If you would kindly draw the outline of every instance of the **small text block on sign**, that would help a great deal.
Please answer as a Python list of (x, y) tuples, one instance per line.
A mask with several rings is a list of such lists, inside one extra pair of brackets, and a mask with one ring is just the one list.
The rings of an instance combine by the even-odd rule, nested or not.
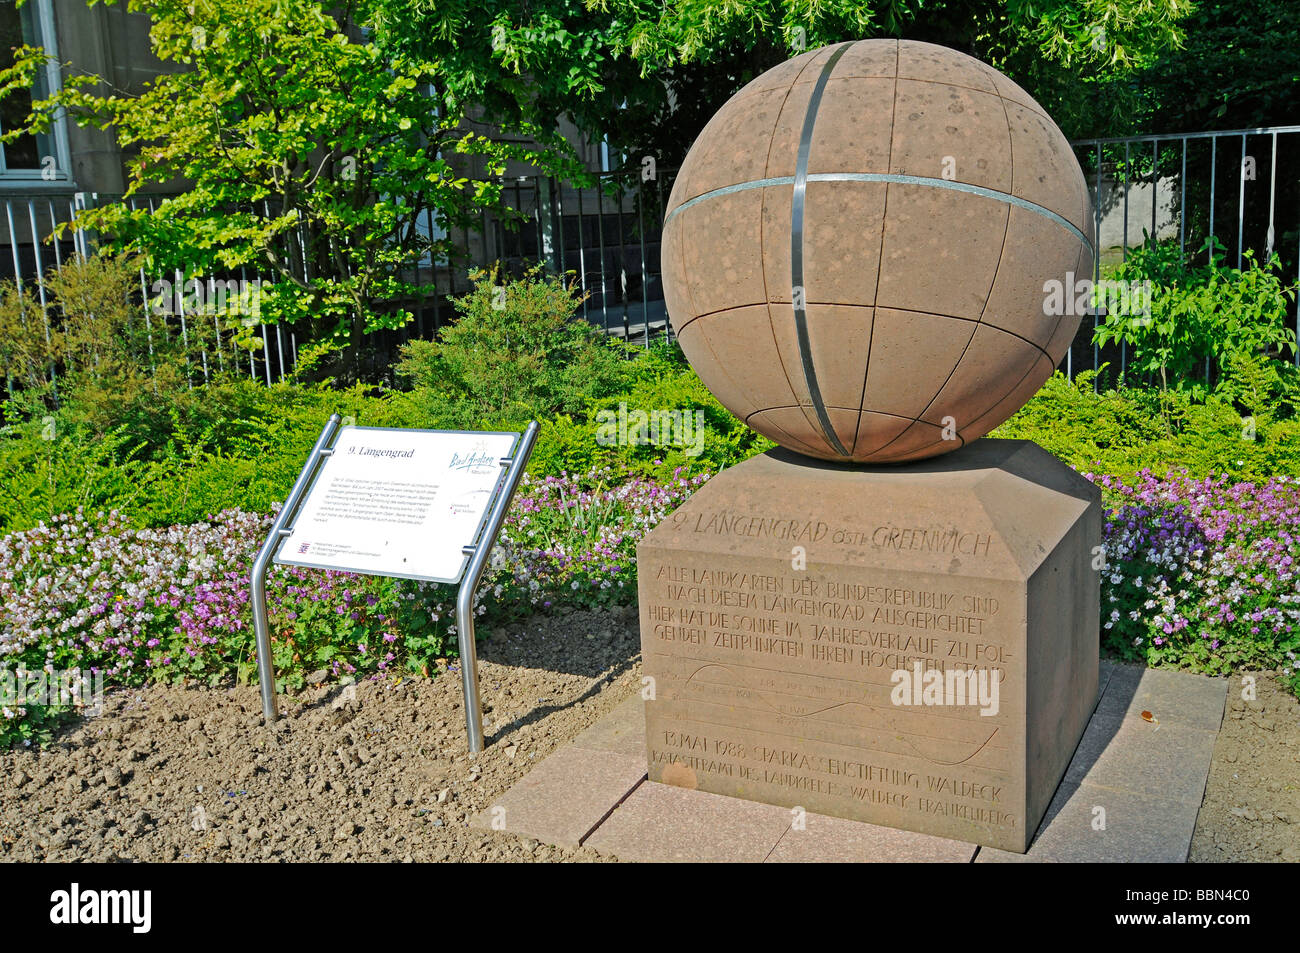
[(324, 461), (299, 510), (291, 532), (282, 543), (274, 560), (278, 563), (449, 583), (459, 582), (468, 559), (463, 550), (477, 538), (503, 472), (500, 461), (511, 454), (519, 435), (511, 433), (430, 431), (351, 427), (341, 430), (332, 452)]

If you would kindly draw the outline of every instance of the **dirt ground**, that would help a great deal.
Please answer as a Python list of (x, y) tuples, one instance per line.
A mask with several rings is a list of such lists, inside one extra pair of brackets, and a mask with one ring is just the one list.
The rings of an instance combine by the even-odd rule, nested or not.
[(1231, 679), (1223, 724), (1216, 743), (1205, 794), (1192, 843), (1190, 858), (1191, 862), (1219, 862), (1300, 861), (1300, 701), (1269, 674), (1256, 674), (1256, 698), (1252, 702), (1241, 699), (1242, 678)]
[[(263, 726), (257, 688), (154, 688), (110, 693), (103, 714), (72, 727), (50, 749), (0, 752), (0, 861), (68, 860), (215, 861), (229, 860), (592, 861), (611, 860), (590, 849), (564, 850), (506, 833), (469, 828), (469, 821), (556, 748), (599, 719), (639, 687), (639, 645), (635, 609), (543, 615), (495, 633), (480, 649), (480, 674), (488, 750), (471, 759), (466, 747), (459, 672), (454, 668), (434, 680), (319, 686), (286, 703), (277, 727)], [(1256, 701), (1244, 702), (1233, 687), (1192, 846), (1192, 861), (1300, 861), (1300, 704), (1269, 675), (1259, 675)]]
[(498, 633), (480, 648), (480, 678), (487, 749), (475, 759), (467, 753), (459, 671), (397, 685), (363, 681), (352, 689), (324, 685), (285, 705), (276, 728), (263, 727), (258, 689), (157, 688), (109, 693), (103, 714), (78, 724), (45, 751), (15, 750), (0, 755), (0, 856), (2, 860), (181, 861), (246, 860), (589, 861), (602, 859), (593, 849), (563, 850), (510, 834), (469, 828), (468, 822), (551, 752), (608, 712), (639, 686), (639, 646), (634, 609), (541, 616)]

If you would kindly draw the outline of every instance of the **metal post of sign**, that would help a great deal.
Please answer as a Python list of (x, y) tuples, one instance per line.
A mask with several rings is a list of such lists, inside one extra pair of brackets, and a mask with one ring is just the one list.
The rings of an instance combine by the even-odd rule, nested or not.
[(537, 421), (531, 421), (510, 457), (501, 460), (504, 471), (501, 488), (488, 515), (477, 543), (465, 547), (464, 552), (471, 557), (461, 580), (457, 598), (457, 630), (467, 727), (469, 753), (474, 754), (483, 751), (483, 734), (481, 704), (478, 685), (473, 598), (483, 571), (532, 450), (539, 428)]
[(267, 539), (255, 558), (250, 576), (250, 603), (252, 611), (258, 655), (258, 669), (264, 717), (268, 723), (275, 722), (277, 715), (274, 685), (274, 675), (265, 586), (267, 568), (283, 538), (291, 532), (286, 527), (296, 511), (322, 460), (332, 452), (328, 447), (339, 428), (341, 418), (337, 413), (330, 417), (274, 522)]

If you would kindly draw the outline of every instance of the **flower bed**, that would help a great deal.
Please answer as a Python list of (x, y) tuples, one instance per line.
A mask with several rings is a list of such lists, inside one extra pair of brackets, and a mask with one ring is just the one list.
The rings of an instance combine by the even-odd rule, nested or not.
[(1300, 479), (1277, 476), (1263, 483), (1231, 483), (1224, 476), (1193, 479), (1184, 472), (1161, 478), (1144, 469), (1128, 484), (1104, 475), (1084, 474), (1102, 487), (1108, 510), (1103, 533), (1107, 564), (1103, 572), (1102, 601), (1103, 644), (1122, 658), (1140, 659), (1152, 665), (1173, 665), (1221, 675), (1240, 668), (1287, 668), (1291, 687), (1300, 689), (1300, 577)]
[[(50, 673), (77, 669), (103, 676), (105, 684), (134, 685), (148, 680), (254, 678), (256, 657), (248, 605), (248, 571), (273, 517), (228, 509), (201, 523), (157, 529), (135, 529), (114, 513), (90, 516), (80, 511), (0, 539), (0, 667)], [(476, 598), (476, 613), (502, 619), (564, 601), (592, 606), (632, 600), (635, 592), (635, 545), (639, 539), (707, 477), (676, 477), (663, 484), (638, 479), (610, 487), (607, 471), (522, 482)], [(309, 673), (323, 669), (335, 676), (364, 676), (395, 669), (427, 674), (434, 658), (455, 653), (454, 587), (275, 565), (268, 574), (268, 603), (277, 676), (288, 687), (300, 687)], [(14, 703), (0, 705), (0, 745), (42, 734), (55, 707)]]
[[(136, 529), (114, 514), (71, 514), (0, 539), (0, 668), (102, 673), (106, 684), (131, 685), (153, 680), (254, 678), (256, 658), (248, 607), (248, 569), (273, 517), (228, 509), (204, 522), (161, 529)], [(1295, 568), (1300, 557), (1300, 481), (1279, 477), (1259, 485), (1175, 474), (1163, 479), (1144, 471), (1131, 483), (1089, 473), (1106, 499), (1102, 585), (1103, 646), (1120, 657), (1219, 674), (1246, 667), (1300, 669), (1300, 595)], [(558, 604), (590, 606), (632, 602), (635, 597), (635, 546), (644, 535), (708, 477), (676, 475), (665, 483), (637, 479), (614, 484), (608, 470), (523, 481), (477, 594), (476, 613), (497, 622)], [(396, 671), (428, 674), (433, 659), (456, 652), (453, 587), (275, 565), (268, 576), (268, 594), (277, 676), (289, 687), (300, 687), (311, 672), (360, 677)], [(8, 703), (0, 720), (0, 744), (42, 736), (53, 709)]]

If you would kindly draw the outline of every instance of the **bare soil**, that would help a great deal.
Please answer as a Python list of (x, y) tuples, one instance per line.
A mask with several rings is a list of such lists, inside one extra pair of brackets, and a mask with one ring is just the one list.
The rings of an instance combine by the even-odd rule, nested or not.
[[(591, 849), (565, 850), (512, 834), (471, 828), (468, 823), (542, 759), (610, 711), (640, 686), (639, 639), (634, 608), (556, 613), (498, 630), (480, 649), (480, 674), (488, 750), (473, 758), (467, 752), (459, 670), (443, 667), (433, 680), (368, 681), (349, 687), (323, 683), (283, 702), (280, 722), (264, 726), (256, 687), (155, 687), (109, 693), (103, 714), (72, 726), (44, 751), (21, 749), (0, 753), (0, 860), (105, 861), (588, 861), (611, 860)], [(1257, 700), (1244, 701), (1235, 678), (1192, 845), (1191, 861), (1300, 861), (1300, 703), (1269, 674), (1257, 674)]]
[(178, 861), (269, 860), (322, 861), (591, 861), (602, 859), (593, 849), (564, 850), (511, 834), (470, 828), (469, 821), (552, 751), (592, 724), (639, 687), (639, 646), (634, 609), (543, 615), (507, 629), (481, 647), (479, 670), (488, 748), (475, 758), (468, 755), (459, 672), (455, 665), (431, 679), (319, 686), (285, 702), (275, 727), (264, 726), (257, 687), (158, 687), (109, 693), (103, 714), (75, 725), (43, 752), (21, 749), (0, 754), (0, 860)]
[(1230, 684), (1224, 720), (1214, 750), (1207, 786), (1191, 847), (1191, 862), (1300, 862), (1300, 701), (1268, 673), (1255, 673), (1255, 700), (1242, 699), (1242, 677), (1233, 677)]

